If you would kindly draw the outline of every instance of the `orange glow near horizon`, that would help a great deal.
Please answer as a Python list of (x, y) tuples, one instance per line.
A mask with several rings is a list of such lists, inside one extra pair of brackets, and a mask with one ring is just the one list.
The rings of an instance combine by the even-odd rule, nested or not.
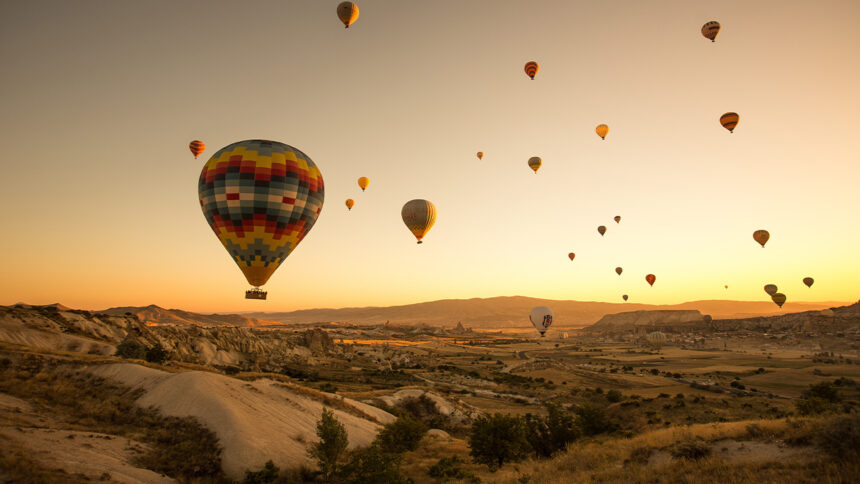
[[(413, 2), (360, 1), (361, 16), (348, 30), (336, 19), (336, 2), (259, 1), (254, 8), (228, 1), (211, 1), (202, 6), (163, 0), (143, 3), (102, 2), (86, 7), (63, 1), (3, 3), (0, 16), (15, 20), (0, 32), (0, 63), (11, 67), (4, 75), (0, 199), (1, 304), (56, 302), (87, 309), (154, 304), (200, 312), (279, 311), (308, 308), (400, 305), (439, 299), (521, 295), (551, 299), (594, 301), (670, 304), (703, 299), (768, 300), (761, 286), (775, 282), (790, 301), (856, 301), (860, 295), (860, 189), (860, 93), (855, 85), (860, 73), (860, 1), (728, 1), (708, 5), (681, 0), (654, 2)], [(268, 301), (245, 301), (246, 280), (203, 219), (197, 198), (197, 178), (208, 157), (228, 143), (251, 138), (275, 139), (299, 148), (318, 164), (326, 185), (326, 203), (313, 230), (267, 283)], [(399, 218), (402, 204), (417, 197), (433, 201), (438, 219), (420, 247)], [(723, 24), (715, 44), (702, 37), (699, 30), (710, 19)], [(720, 126), (719, 116), (732, 110), (741, 116), (733, 135)], [(772, 237), (763, 250), (751, 237), (755, 229), (769, 229)], [(187, 148), (194, 138), (206, 142), (206, 151), (196, 161)], [(524, 75), (523, 64), (534, 58), (541, 66), (534, 81)], [(535, 176), (525, 162), (538, 155), (544, 163)], [(605, 141), (593, 131), (600, 122), (610, 126)], [(359, 176), (371, 178), (365, 193), (355, 183)], [(643, 279), (650, 272), (658, 277), (652, 288)], [(816, 279), (811, 289), (801, 283), (807, 275)]]

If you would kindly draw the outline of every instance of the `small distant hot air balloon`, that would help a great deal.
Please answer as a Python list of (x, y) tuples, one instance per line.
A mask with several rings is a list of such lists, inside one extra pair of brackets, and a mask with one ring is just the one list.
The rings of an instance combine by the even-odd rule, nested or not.
[(716, 21), (709, 21), (703, 25), (701, 31), (703, 36), (708, 39), (714, 42), (721, 28), (720, 23)]
[(623, 296), (622, 294), (622, 298), (625, 302), (628, 301), (629, 296), (626, 294), (624, 294)]
[(353, 199), (347, 199), (345, 203), (348, 209), (351, 211), (351, 208), (353, 208), (354, 204), (355, 203)]
[(415, 236), (418, 244), (423, 244), (422, 239), (433, 226), (436, 219), (436, 209), (433, 203), (429, 201), (421, 199), (416, 199), (408, 202), (403, 206), (401, 213), (403, 221), (407, 227)]
[(477, 153), (477, 158), (480, 160), (482, 160), (484, 153), (480, 151), (478, 152)]
[(195, 159), (204, 152), (205, 148), (205, 143), (199, 140), (195, 140), (189, 143), (189, 148)]
[(777, 285), (773, 284), (767, 284), (764, 286), (764, 290), (768, 295), (772, 296), (777, 293), (778, 289)]
[(572, 261), (573, 261), (575, 257), (575, 253), (572, 252), (568, 254), (569, 259)]
[(359, 16), (359, 9), (355, 3), (348, 1), (344, 1), (339, 4), (337, 8), (337, 16), (345, 26), (345, 28), (349, 28), (350, 25), (356, 21)]
[(811, 288), (814, 282), (814, 279), (811, 277), (805, 277), (804, 279), (803, 277), (803, 282), (806, 286)]
[(616, 220), (616, 223), (620, 223), (621, 219), (621, 216), (615, 216), (614, 219), (615, 222)]
[(609, 129), (608, 125), (604, 124), (599, 124), (596, 128), (595, 130), (599, 137), (600, 136), (604, 140), (608, 133)]
[(656, 276), (653, 274), (647, 274), (645, 278), (649, 285), (653, 286), (653, 285), (656, 280)]
[(760, 244), (764, 248), (766, 244), (770, 237), (769, 231), (765, 230), (756, 230), (753, 234), (754, 240)]
[(820, 311), (820, 315), (827, 317), (833, 317), (835, 316), (835, 312), (832, 309), (828, 308)]
[(732, 134), (739, 121), (739, 115), (733, 112), (729, 112), (724, 114), (720, 118), (720, 123), (724, 128), (729, 130)]
[(619, 276), (621, 275), (623, 271), (622, 267), (617, 267), (616, 266), (615, 271)]
[(771, 296), (772, 301), (778, 305), (781, 308), (786, 301), (786, 296), (782, 293), (776, 293)]
[(369, 178), (365, 177), (360, 177), (357, 182), (362, 191), (365, 191), (366, 189), (369, 185)]
[(649, 343), (653, 345), (658, 347), (662, 345), (666, 342), (666, 338), (665, 334), (659, 331), (655, 331), (648, 334), (647, 338)]
[(531, 310), (529, 318), (534, 327), (539, 331), (542, 338), (553, 322), (554, 315), (551, 309), (545, 306), (537, 306)]
[(728, 289), (728, 285), (725, 285), (724, 288), (727, 289)]
[(602, 237), (606, 233), (606, 229), (607, 230), (605, 226), (602, 225), (598, 227), (597, 230), (600, 234)]
[(540, 168), (542, 164), (542, 161), (540, 157), (534, 156), (535, 157), (531, 157), (528, 161), (528, 165), (535, 173), (536, 174)]
[(704, 322), (707, 323), (711, 323), (713, 319), (711, 315), (704, 315), (703, 318)]
[(536, 61), (530, 61), (525, 64), (524, 71), (533, 81), (540, 67)]

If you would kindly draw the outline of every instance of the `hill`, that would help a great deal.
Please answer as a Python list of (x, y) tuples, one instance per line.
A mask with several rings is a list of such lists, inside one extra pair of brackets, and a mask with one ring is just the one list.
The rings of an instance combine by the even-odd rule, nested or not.
[(215, 326), (255, 327), (276, 324), (280, 324), (276, 321), (268, 320), (236, 314), (202, 314), (176, 309), (165, 309), (153, 304), (145, 307), (115, 307), (97, 312), (117, 316), (121, 316), (130, 313), (147, 325), (153, 326), (170, 325), (192, 325), (208, 327)]

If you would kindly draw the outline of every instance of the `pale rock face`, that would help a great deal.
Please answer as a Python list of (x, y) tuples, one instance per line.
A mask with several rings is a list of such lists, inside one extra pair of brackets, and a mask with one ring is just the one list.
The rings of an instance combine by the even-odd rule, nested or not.
[(703, 322), (704, 320), (703, 316), (698, 310), (657, 310), (653, 311), (636, 311), (619, 313), (606, 315), (588, 329), (598, 330), (609, 329), (621, 329), (625, 327), (673, 325), (686, 323)]

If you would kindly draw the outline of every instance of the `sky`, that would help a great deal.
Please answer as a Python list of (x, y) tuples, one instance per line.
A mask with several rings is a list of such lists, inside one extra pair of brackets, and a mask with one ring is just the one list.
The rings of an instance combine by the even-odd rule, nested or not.
[[(336, 17), (337, 1), (29, 1), (0, 1), (0, 113), (0, 147), (1, 304), (58, 302), (81, 309), (153, 304), (196, 311), (281, 311), (306, 308), (404, 304), (439, 299), (512, 295), (611, 302), (672, 303), (701, 299), (766, 300), (762, 285), (775, 282), (791, 301), (856, 301), (860, 295), (860, 135), (860, 29), (860, 3), (855, 0), (589, 1), (359, 1), (360, 18), (347, 30)], [(313, 159), (325, 179), (326, 201), (316, 225), (268, 282), (268, 301), (244, 300), (247, 282), (204, 220), (197, 197), (197, 178), (208, 156), (229, 143), (254, 138), (277, 140), (297, 147)], [(419, 246), (400, 218), (401, 205), (414, 198), (428, 199), (437, 206), (437, 223)], [(702, 37), (700, 27), (712, 19), (723, 25), (715, 44)], [(733, 135), (719, 125), (719, 116), (731, 110), (741, 115)], [(204, 140), (208, 150), (196, 161), (186, 146), (193, 139)], [(772, 238), (763, 250), (751, 237), (754, 230), (769, 229)], [(534, 82), (522, 70), (529, 59), (541, 64)], [(537, 175), (526, 166), (531, 155), (544, 159)], [(605, 142), (593, 130), (600, 122), (611, 126)], [(371, 186), (362, 194), (355, 181), (369, 176)], [(806, 275), (817, 280), (810, 289), (800, 282)], [(650, 272), (658, 277), (652, 288), (643, 279)], [(348, 197), (357, 203), (351, 212), (343, 204)]]

